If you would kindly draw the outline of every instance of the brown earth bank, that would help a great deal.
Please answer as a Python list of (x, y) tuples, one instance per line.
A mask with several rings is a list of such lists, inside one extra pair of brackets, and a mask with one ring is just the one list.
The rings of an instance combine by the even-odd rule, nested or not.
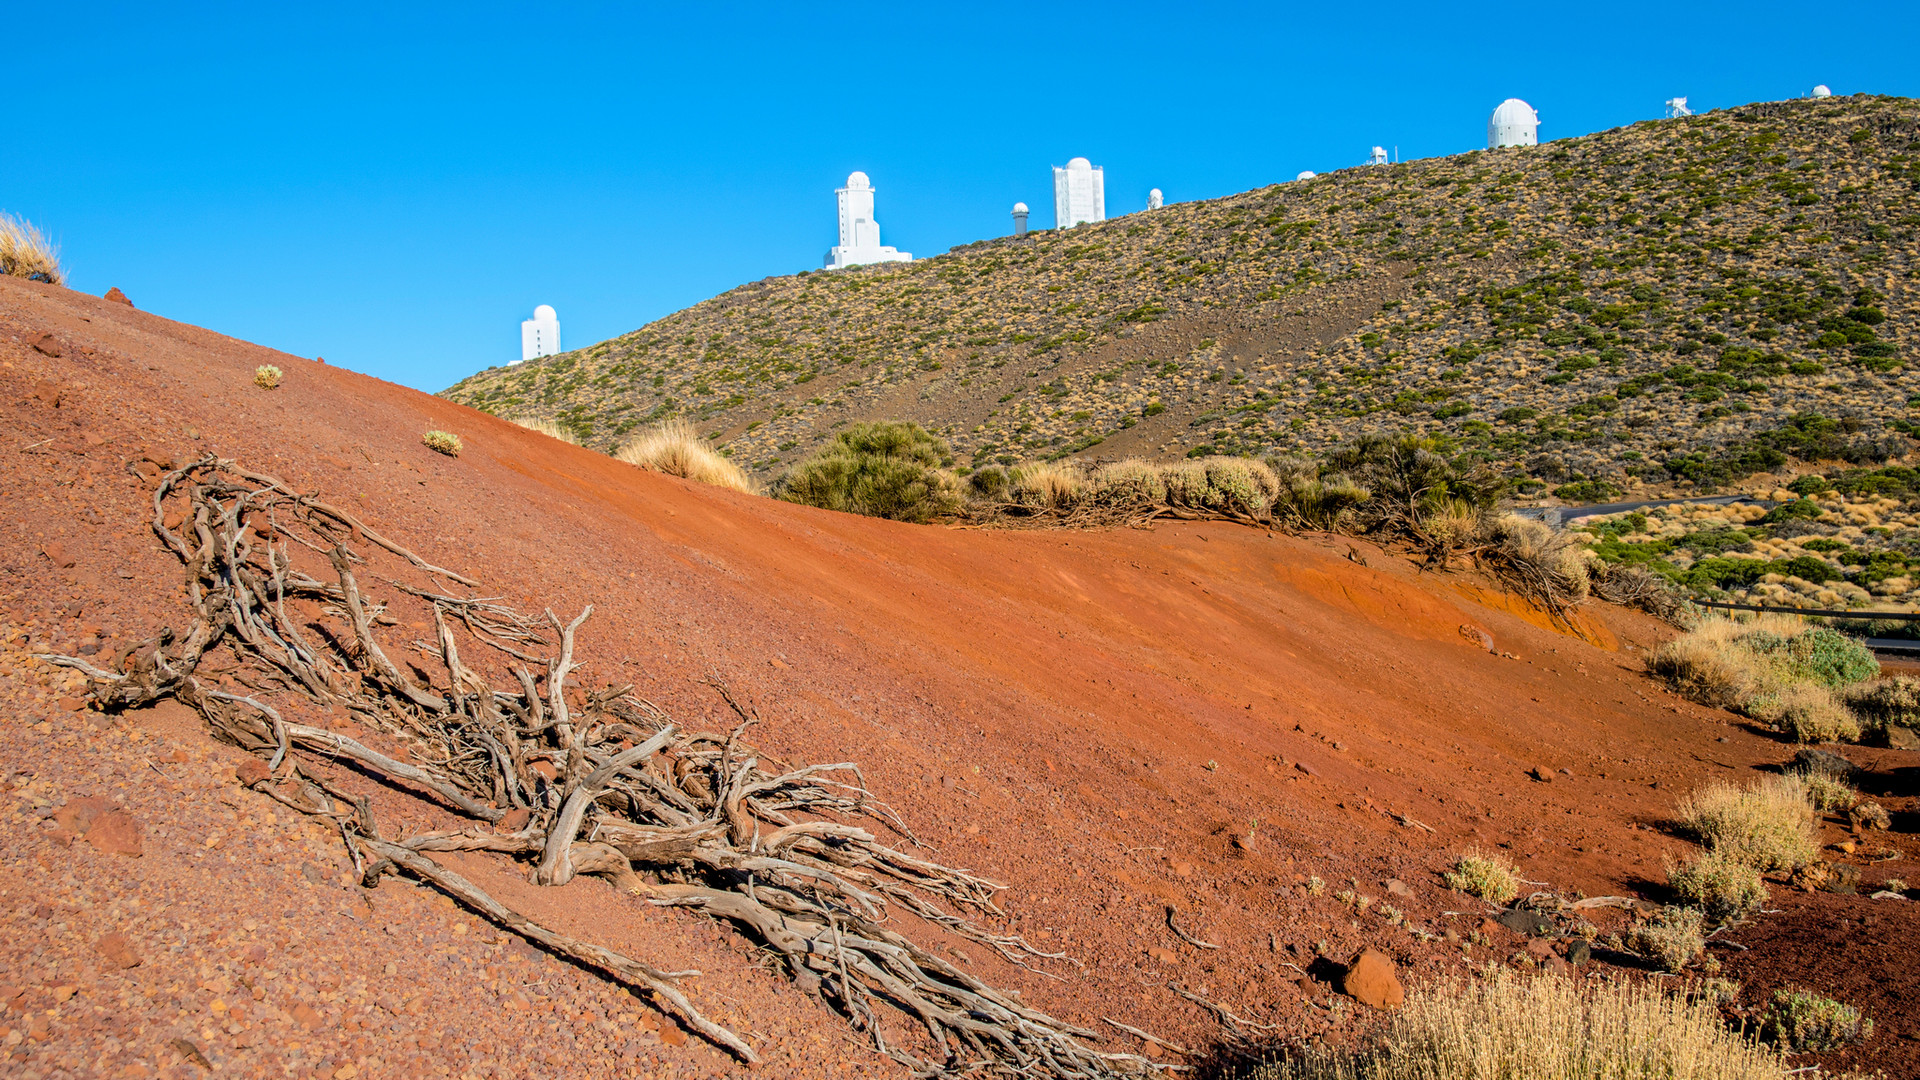
[[(1671, 631), (1637, 613), (1594, 607), (1567, 633), (1476, 577), (1433, 573), (1367, 542), (1200, 523), (1106, 532), (958, 530), (837, 515), (652, 475), (437, 398), (51, 286), (0, 278), (0, 409), (10, 441), (0, 479), (0, 762), (8, 798), (0, 809), (0, 1048), (18, 1076), (359, 1076), (734, 1075), (742, 1068), (623, 990), (508, 937), (418, 885), (358, 886), (338, 835), (235, 783), (243, 753), (210, 740), (191, 711), (172, 703), (114, 718), (84, 708), (75, 681), (32, 657), (47, 650), (105, 659), (185, 617), (179, 566), (150, 531), (151, 484), (128, 466), (216, 453), (325, 497), (524, 611), (597, 609), (580, 634), (584, 685), (627, 682), (689, 727), (730, 727), (709, 679), (717, 674), (760, 710), (759, 746), (785, 760), (854, 761), (939, 859), (1009, 883), (1003, 928), (1072, 957), (1029, 973), (960, 938), (931, 941), (964, 967), (1129, 1052), (1145, 1048), (1106, 1017), (1195, 1049), (1222, 1043), (1220, 1022), (1175, 985), (1293, 1040), (1339, 1036), (1372, 1015), (1316, 975), (1370, 947), (1393, 958), (1410, 987), (1498, 962), (1546, 962), (1438, 876), (1467, 847), (1501, 851), (1542, 889), (1662, 899), (1662, 859), (1692, 850), (1669, 831), (1674, 800), (1698, 784), (1778, 766), (1793, 749), (1723, 713), (1688, 704), (1647, 679), (1641, 657)], [(507, 859), (474, 854), (447, 861), (532, 918), (676, 971), (707, 1015), (745, 1034), (777, 1076), (897, 1075), (899, 1070), (729, 928), (684, 911), (650, 908), (593, 878), (539, 890)], [(1752, 951), (1714, 950), (1761, 985), (1790, 977), (1862, 1005), (1881, 1024), (1847, 1062), (1920, 1075), (1910, 904), (1855, 896), (1802, 900), (1775, 889), (1779, 917), (1735, 936)], [(1912, 754), (1849, 748), (1885, 784), (1898, 848), (1916, 828)], [(336, 778), (412, 828), (456, 824), (450, 814), (342, 770)], [(1878, 943), (1886, 973), (1805, 953), (1810, 936), (1776, 926), (1817, 927)], [(450, 459), (420, 445), (430, 427), (458, 433), (466, 449)], [(122, 812), (105, 827), (77, 820), (80, 807)], [(252, 383), (265, 362), (285, 370), (278, 390)], [(1892, 861), (1866, 867), (1867, 880), (1900, 876)], [(1361, 911), (1341, 890), (1378, 900)]]

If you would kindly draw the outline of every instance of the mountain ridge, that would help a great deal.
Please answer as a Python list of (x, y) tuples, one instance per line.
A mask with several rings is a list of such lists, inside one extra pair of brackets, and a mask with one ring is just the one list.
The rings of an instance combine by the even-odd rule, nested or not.
[(1865, 95), (1751, 105), (1524, 147), (1355, 169), (1080, 226), (984, 240), (915, 262), (761, 279), (587, 349), (475, 374), (442, 394), (494, 414), (556, 421), (601, 450), (648, 422), (684, 414), (738, 462), (768, 476), (806, 455), (847, 421), (915, 419), (947, 438), (961, 467), (1078, 455), (1104, 457), (1323, 450), (1369, 428), (1413, 429), (1497, 463), (1528, 483), (1588, 482), (1598, 492), (1643, 482), (1711, 484), (1795, 452), (1875, 461), (1911, 450), (1908, 401), (1920, 392), (1907, 358), (1920, 327), (1913, 291), (1920, 212), (1920, 102)]

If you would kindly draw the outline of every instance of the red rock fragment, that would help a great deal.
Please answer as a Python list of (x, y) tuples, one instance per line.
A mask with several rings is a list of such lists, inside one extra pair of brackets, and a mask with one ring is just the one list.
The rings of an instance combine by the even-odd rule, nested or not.
[(58, 341), (52, 333), (48, 332), (41, 335), (33, 344), (34, 349), (47, 357), (58, 358), (63, 355), (63, 351)]
[(77, 835), (86, 833), (96, 820), (111, 808), (105, 799), (97, 797), (73, 798), (52, 813), (52, 819), (59, 827)]
[(1405, 999), (1404, 989), (1397, 976), (1397, 967), (1391, 959), (1377, 950), (1367, 949), (1355, 957), (1343, 979), (1342, 990), (1359, 1002), (1374, 1008), (1392, 1008), (1403, 1004)]
[(122, 810), (114, 810), (99, 817), (86, 834), (87, 841), (104, 854), (114, 854), (136, 857), (142, 856), (142, 828), (133, 816)]
[(266, 762), (256, 757), (249, 757), (236, 768), (236, 776), (240, 784), (250, 787), (270, 778), (271, 772)]
[(296, 1022), (307, 1028), (312, 1028), (317, 1026), (321, 1023), (322, 1017), (310, 1004), (301, 1003), (294, 1006), (289, 1015)]
[(64, 546), (57, 542), (50, 542), (42, 546), (42, 554), (57, 567), (64, 568), (71, 568), (76, 564), (76, 560), (66, 552)]
[(142, 958), (134, 949), (125, 934), (115, 932), (104, 935), (95, 942), (96, 949), (108, 962), (121, 969), (129, 969), (137, 966), (142, 962)]
[(131, 301), (123, 291), (117, 287), (111, 287), (104, 295), (104, 299), (113, 302), (123, 304), (129, 307), (134, 307)]

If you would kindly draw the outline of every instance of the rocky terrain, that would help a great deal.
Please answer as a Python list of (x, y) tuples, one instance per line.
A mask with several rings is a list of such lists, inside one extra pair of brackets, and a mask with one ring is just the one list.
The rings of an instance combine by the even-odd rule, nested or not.
[(602, 451), (647, 421), (686, 414), (740, 463), (769, 476), (815, 448), (839, 425), (858, 419), (917, 419), (950, 440), (960, 468), (1073, 455), (1112, 457), (1323, 449), (1367, 428), (1416, 429), (1499, 463), (1528, 490), (1566, 487), (1574, 500), (1650, 484), (1704, 489), (1796, 459), (1875, 461), (1910, 450), (1920, 312), (1913, 283), (1920, 256), (1920, 102), (1858, 96), (1752, 105), (1519, 148), (1363, 168), (1077, 227), (972, 243), (930, 260), (759, 280), (592, 348), (474, 374), (443, 396), (498, 415), (556, 421)]

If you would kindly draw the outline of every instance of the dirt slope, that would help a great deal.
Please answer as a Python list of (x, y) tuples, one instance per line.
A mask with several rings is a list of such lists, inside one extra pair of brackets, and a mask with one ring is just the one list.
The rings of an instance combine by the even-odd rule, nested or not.
[[(662, 479), (439, 399), (53, 287), (0, 279), (0, 402), (11, 442), (0, 484), (0, 613), (6, 631), (0, 752), (11, 794), (0, 812), (0, 1026), (17, 1075), (198, 1075), (179, 1038), (226, 1073), (293, 1075), (721, 1075), (737, 1067), (590, 977), (515, 944), (418, 887), (354, 887), (338, 841), (232, 782), (237, 753), (207, 740), (184, 708), (162, 707), (117, 721), (73, 708), (73, 688), (28, 656), (47, 649), (105, 656), (180, 619), (177, 567), (146, 529), (146, 486), (126, 464), (216, 452), (344, 502), (373, 525), (529, 610), (597, 608), (581, 637), (587, 683), (631, 682), (681, 720), (722, 722), (706, 677), (717, 673), (759, 705), (764, 749), (794, 759), (854, 761), (944, 860), (1011, 882), (1009, 926), (1080, 961), (1058, 981), (1009, 968), (954, 940), (955, 957), (1062, 1017), (1098, 1028), (1104, 1015), (1201, 1047), (1221, 1036), (1209, 1014), (1167, 991), (1170, 980), (1296, 1037), (1333, 1023), (1326, 985), (1289, 981), (1322, 941), (1337, 960), (1368, 944), (1396, 954), (1416, 980), (1511, 956), (1517, 942), (1421, 944), (1407, 929), (1468, 934), (1479, 922), (1435, 874), (1462, 847), (1499, 847), (1555, 890), (1657, 895), (1661, 857), (1687, 847), (1661, 832), (1675, 796), (1702, 780), (1784, 760), (1788, 748), (1660, 691), (1641, 674), (1640, 652), (1663, 631), (1640, 617), (1602, 610), (1575, 637), (1461, 576), (1422, 575), (1401, 557), (1341, 538), (1287, 537), (1221, 524), (1103, 533), (959, 531), (836, 515)], [(475, 856), (461, 870), (556, 925), (676, 968), (700, 968), (691, 996), (763, 1047), (774, 1075), (892, 1074), (824, 1008), (761, 968), (743, 939), (683, 912), (644, 909), (595, 880), (535, 891), (511, 865)], [(88, 795), (124, 806), (145, 831), (138, 859), (59, 832), (50, 812)], [(1411, 885), (1403, 926), (1332, 898), (1344, 886), (1383, 900), (1388, 877)], [(452, 460), (419, 445), (432, 426), (458, 432), (467, 449)], [(144, 962), (122, 970), (96, 942), (121, 933)], [(1225, 947), (1197, 950), (1167, 930), (1168, 904), (1189, 933)], [(252, 385), (261, 362), (286, 370), (279, 390)], [(1888, 1014), (1880, 1041), (1897, 1050), (1905, 1021)]]

